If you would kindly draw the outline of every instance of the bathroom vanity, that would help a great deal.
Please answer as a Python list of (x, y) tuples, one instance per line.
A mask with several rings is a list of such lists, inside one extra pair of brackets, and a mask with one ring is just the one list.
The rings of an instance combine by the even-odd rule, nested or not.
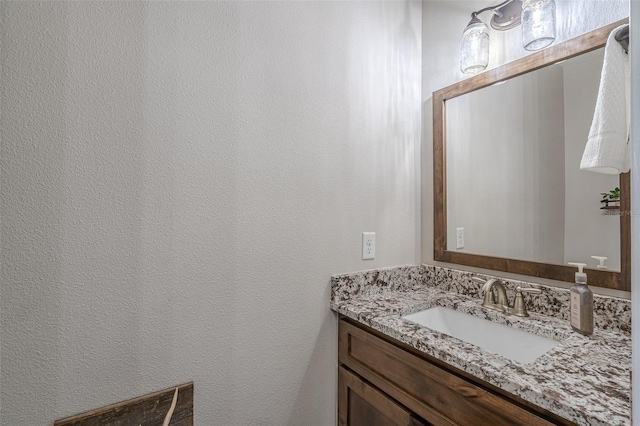
[[(588, 338), (572, 331), (567, 320), (568, 290), (512, 281), (506, 281), (508, 295), (512, 300), (517, 286), (532, 286), (541, 290), (542, 294), (526, 299), (530, 317), (522, 318), (482, 308), (478, 284), (473, 281), (471, 273), (425, 265), (362, 272), (333, 277), (331, 308), (339, 314), (339, 376), (338, 416), (340, 425), (630, 425), (630, 378), (631, 366), (630, 301), (596, 295), (595, 314), (596, 332)], [(465, 314), (478, 321), (489, 321), (557, 341), (556, 346), (529, 362), (519, 362), (408, 320), (403, 316), (434, 307), (443, 307)]]
[(430, 424), (441, 425), (530, 425), (573, 424), (525, 401), (508, 394), (449, 365), (412, 349), (371, 329), (343, 318), (339, 324), (339, 382), (339, 425), (426, 425)]
[[(415, 265), (332, 277), (331, 308), (339, 314), (339, 374), (338, 417), (340, 425), (602, 425), (631, 425), (631, 301), (618, 298), (594, 295), (594, 334), (587, 337), (573, 331), (569, 323), (569, 289), (506, 280), (498, 286), (498, 304), (492, 294), (493, 280), (486, 283), (484, 302), (480, 286), (494, 277), (482, 276), (479, 284), (471, 273), (437, 266)], [(597, 177), (581, 172), (579, 167), (594, 109), (603, 57), (603, 47), (613, 30), (629, 22), (625, 19), (436, 91), (433, 95), (434, 196), (434, 261), (573, 283), (575, 270), (566, 262), (587, 262), (603, 253), (614, 260), (610, 269), (594, 268), (587, 270), (590, 285), (630, 292), (630, 204), (629, 175)], [(600, 212), (599, 197), (609, 187), (620, 187), (619, 219)], [(530, 294), (516, 296), (519, 287)]]

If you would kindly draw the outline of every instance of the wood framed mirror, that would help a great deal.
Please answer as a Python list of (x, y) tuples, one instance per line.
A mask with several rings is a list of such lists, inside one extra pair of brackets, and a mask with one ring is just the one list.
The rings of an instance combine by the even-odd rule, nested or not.
[[(576, 268), (566, 265), (569, 261), (587, 263), (588, 285), (630, 291), (631, 228), (630, 223), (630, 173), (610, 177), (603, 183), (582, 183), (577, 177), (599, 174), (579, 170), (579, 158), (575, 159), (577, 149), (568, 147), (569, 140), (576, 139), (584, 150), (595, 105), (601, 69), (587, 72), (586, 63), (602, 56), (610, 32), (629, 21), (625, 19), (433, 92), (434, 198), (434, 260), (573, 283)], [(620, 205), (613, 215), (600, 207), (600, 194), (614, 187), (620, 188)], [(596, 269), (592, 256), (606, 256), (610, 252), (616, 263), (608, 269)], [(513, 188), (493, 188), (494, 182), (508, 182)], [(489, 88), (497, 99), (494, 103), (488, 98)], [(464, 241), (486, 243), (466, 247)], [(501, 110), (493, 111), (490, 105), (500, 105)], [(584, 95), (593, 100), (592, 106), (584, 100)], [(514, 134), (505, 123), (518, 128)], [(578, 188), (581, 195), (569, 197)], [(577, 71), (575, 75), (568, 74), (572, 68)], [(581, 80), (590, 78), (588, 86)], [(531, 107), (530, 99), (538, 103)], [(565, 100), (568, 95), (578, 97)], [(595, 241), (591, 247), (586, 241)]]

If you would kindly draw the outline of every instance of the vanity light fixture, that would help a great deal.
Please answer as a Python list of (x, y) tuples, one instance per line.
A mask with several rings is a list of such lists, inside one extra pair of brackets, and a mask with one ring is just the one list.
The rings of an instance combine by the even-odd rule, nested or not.
[(523, 22), (522, 34), (524, 47), (528, 50), (539, 50), (551, 44), (555, 39), (555, 0), (507, 0), (500, 4), (484, 8), (471, 14), (472, 18), (463, 32), (460, 66), (462, 72), (466, 74), (474, 74), (484, 70), (488, 66), (489, 56), (489, 30), (487, 26), (478, 16), (483, 13), (491, 10), (493, 14), (489, 23), (493, 29), (499, 31), (504, 31), (514, 28)]

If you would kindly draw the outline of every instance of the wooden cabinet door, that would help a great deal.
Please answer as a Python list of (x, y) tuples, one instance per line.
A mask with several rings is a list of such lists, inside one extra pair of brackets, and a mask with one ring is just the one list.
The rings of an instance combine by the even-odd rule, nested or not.
[(340, 366), (338, 382), (339, 387), (338, 398), (338, 410), (339, 426), (425, 426), (428, 424), (415, 417), (406, 409), (374, 387), (362, 381), (359, 377)]

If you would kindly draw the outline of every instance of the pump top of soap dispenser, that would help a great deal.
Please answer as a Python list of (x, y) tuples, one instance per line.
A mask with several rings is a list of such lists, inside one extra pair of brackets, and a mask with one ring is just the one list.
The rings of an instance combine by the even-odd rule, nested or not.
[(592, 256), (590, 257), (599, 261), (599, 263), (596, 267), (598, 268), (596, 269), (607, 269), (607, 267), (605, 264), (605, 263), (608, 258), (603, 256)]
[(587, 283), (587, 277), (586, 273), (583, 272), (583, 268), (587, 266), (586, 264), (582, 263), (576, 263), (570, 262), (567, 264), (578, 267), (578, 272), (575, 273), (575, 281), (576, 283), (585, 284)]

